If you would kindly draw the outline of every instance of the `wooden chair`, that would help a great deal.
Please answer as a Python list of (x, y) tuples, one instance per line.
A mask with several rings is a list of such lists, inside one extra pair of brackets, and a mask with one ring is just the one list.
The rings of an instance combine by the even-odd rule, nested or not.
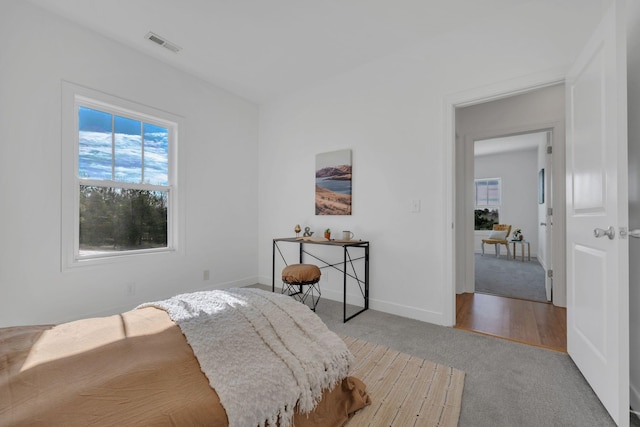
[(508, 237), (511, 231), (511, 225), (505, 224), (495, 224), (491, 233), (486, 239), (482, 239), (482, 255), (486, 254), (485, 253), (485, 244), (490, 244), (494, 245), (496, 253), (496, 257), (499, 257), (500, 253), (500, 245), (505, 245), (507, 251), (507, 255), (509, 258), (510, 253)]

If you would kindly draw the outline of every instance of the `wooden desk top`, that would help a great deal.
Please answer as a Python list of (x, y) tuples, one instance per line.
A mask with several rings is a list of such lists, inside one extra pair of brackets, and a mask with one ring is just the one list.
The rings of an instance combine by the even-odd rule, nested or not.
[(348, 240), (344, 240), (334, 239), (328, 240), (322, 237), (289, 237), (285, 238), (274, 238), (273, 241), (278, 241), (295, 242), (302, 243), (327, 245), (336, 246), (369, 246), (369, 241), (360, 240), (358, 239)]

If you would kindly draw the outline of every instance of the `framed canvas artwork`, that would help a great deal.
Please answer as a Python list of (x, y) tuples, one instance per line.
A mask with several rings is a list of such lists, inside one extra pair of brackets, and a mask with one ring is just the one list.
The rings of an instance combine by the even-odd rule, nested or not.
[(352, 175), (351, 150), (342, 150), (318, 154), (316, 156), (316, 166), (315, 179), (316, 183), (315, 192), (315, 209), (316, 215), (351, 215), (352, 211)]

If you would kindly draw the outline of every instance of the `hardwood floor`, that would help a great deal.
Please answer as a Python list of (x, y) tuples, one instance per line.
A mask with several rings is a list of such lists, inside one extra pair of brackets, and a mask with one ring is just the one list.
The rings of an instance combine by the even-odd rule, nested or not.
[(558, 351), (566, 352), (566, 309), (550, 304), (478, 293), (466, 293), (458, 295), (456, 299), (457, 311), (457, 321), (456, 328), (468, 330), (502, 338), (509, 340)]

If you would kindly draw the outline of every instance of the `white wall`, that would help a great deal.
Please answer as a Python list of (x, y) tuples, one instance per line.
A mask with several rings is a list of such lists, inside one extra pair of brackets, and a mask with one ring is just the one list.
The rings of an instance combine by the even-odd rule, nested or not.
[[(308, 225), (317, 231), (327, 227), (354, 230), (356, 235), (371, 241), (371, 308), (440, 324), (450, 324), (452, 284), (447, 269), (452, 255), (446, 251), (453, 220), (447, 213), (449, 195), (444, 191), (451, 172), (446, 153), (451, 143), (448, 139), (448, 129), (443, 129), (445, 100), (453, 94), (526, 76), (563, 72), (577, 53), (573, 48), (547, 42), (549, 30), (540, 24), (542, 17), (534, 6), (515, 27), (507, 20), (496, 26), (481, 25), (441, 36), (407, 50), (372, 62), (317, 86), (264, 106), (261, 110), (260, 143), (260, 191), (259, 270), (261, 283), (271, 283), (271, 238), (278, 236), (292, 236), (294, 224)], [(345, 148), (353, 149), (353, 216), (314, 216), (314, 156), (318, 153)], [(323, 297), (340, 298), (339, 283), (332, 283), (323, 288)], [(422, 212), (410, 213), (410, 199), (421, 199)]]
[[(175, 69), (24, 2), (3, 0), (0, 18), (0, 162), (0, 326), (58, 322), (94, 315), (115, 313), (132, 308), (138, 303), (192, 290), (250, 284), (257, 282), (257, 167), (258, 107), (224, 90), (216, 88)], [(83, 268), (62, 272), (60, 250), (61, 146), (71, 141), (61, 141), (61, 80), (66, 80), (175, 114), (184, 118), (184, 138), (179, 142), (184, 181), (186, 236), (183, 256), (146, 256), (93, 268)], [(128, 297), (125, 285), (135, 281), (137, 294)], [(211, 270), (211, 280), (203, 281), (204, 269)]]
[[(490, 178), (501, 178), (502, 192), (501, 207), (499, 213), (500, 223), (512, 224), (512, 232), (517, 228), (521, 228), (524, 239), (530, 242), (531, 256), (536, 258), (538, 243), (538, 202), (537, 185), (538, 169), (537, 148), (525, 150), (513, 151), (498, 154), (475, 156), (475, 179)], [(481, 239), (487, 236), (489, 232), (478, 231), (474, 232), (474, 252), (481, 253)], [(493, 247), (489, 247), (490, 252), (493, 253)], [(505, 253), (503, 246), (500, 253)], [(516, 247), (519, 254), (521, 247)]]
[[(629, 154), (629, 229), (640, 229), (640, 2), (633, 0), (627, 1), (628, 33), (627, 41), (628, 45), (628, 69), (627, 73), (628, 85), (628, 122), (629, 132), (628, 136)], [(631, 405), (636, 411), (640, 411), (640, 261), (640, 240), (631, 238), (629, 242), (630, 276), (629, 290), (630, 338), (630, 384), (631, 388), (630, 401)]]
[[(444, 324), (444, 305), (448, 303), (451, 283), (445, 283), (445, 237), (453, 219), (448, 218), (443, 180), (451, 172), (444, 162), (448, 141), (444, 136), (443, 100), (451, 94), (538, 74), (558, 74), (576, 57), (575, 40), (587, 24), (575, 19), (572, 32), (559, 36), (541, 24), (549, 15), (529, 3), (509, 9), (525, 18), (517, 23), (496, 16), (498, 25), (482, 25), (452, 32), (370, 63), (310, 89), (265, 106), (260, 113), (259, 165), (256, 154), (258, 111), (255, 105), (30, 5), (12, 0), (2, 2), (0, 32), (3, 42), (0, 52), (0, 184), (3, 188), (0, 215), (0, 325), (62, 321), (93, 314), (118, 312), (142, 301), (188, 290), (251, 283), (256, 279), (255, 260), (259, 253), (258, 280), (269, 284), (271, 276), (271, 237), (291, 234), (295, 223), (355, 231), (357, 236), (372, 240), (372, 308)], [(185, 256), (165, 263), (151, 257), (97, 269), (60, 273), (60, 81), (64, 79), (185, 117), (187, 141), (184, 148), (187, 235)], [(354, 163), (354, 215), (347, 217), (315, 217), (313, 210), (313, 170), (315, 153), (352, 147)], [(411, 214), (409, 200), (421, 199), (423, 211)], [(137, 295), (125, 296), (126, 282), (136, 281)], [(202, 282), (202, 269), (211, 269), (211, 282)], [(326, 296), (339, 296), (338, 284)]]

